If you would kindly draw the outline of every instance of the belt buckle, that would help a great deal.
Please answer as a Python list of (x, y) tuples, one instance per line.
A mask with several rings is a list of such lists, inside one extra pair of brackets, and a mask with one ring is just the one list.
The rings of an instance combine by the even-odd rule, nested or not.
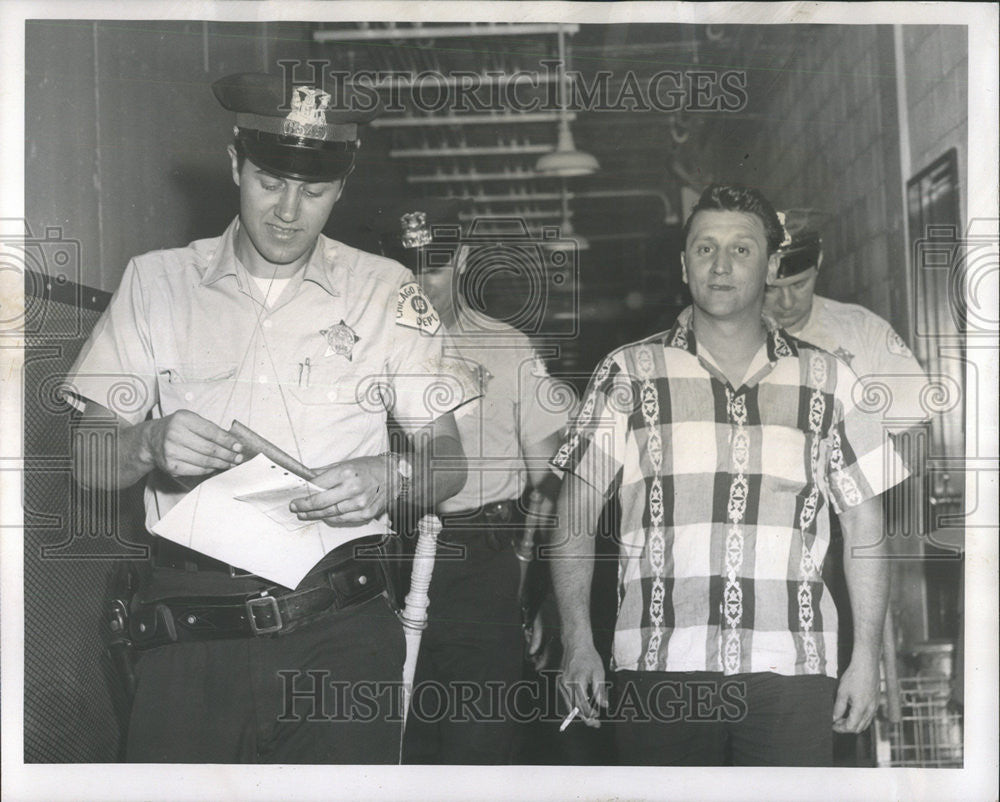
[(505, 523), (509, 521), (510, 517), (508, 507), (505, 502), (501, 501), (486, 505), (483, 509), (483, 516), (489, 523)]
[[(249, 622), (254, 635), (260, 635), (273, 633), (278, 631), (282, 628), (283, 624), (276, 597), (270, 596), (262, 596), (249, 599), (245, 603), (248, 613)], [(259, 626), (255, 616), (255, 608), (266, 606), (269, 610), (275, 624)]]

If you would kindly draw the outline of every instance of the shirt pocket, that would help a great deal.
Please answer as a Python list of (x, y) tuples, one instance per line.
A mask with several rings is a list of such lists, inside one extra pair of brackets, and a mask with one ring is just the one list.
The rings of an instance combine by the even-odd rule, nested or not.
[(212, 361), (208, 362), (179, 362), (169, 366), (158, 367), (157, 378), (162, 414), (166, 416), (180, 409), (188, 409), (210, 420), (220, 421), (235, 392), (234, 381), (238, 365), (232, 361)]
[(292, 413), (291, 418), (300, 442), (312, 442), (320, 446), (324, 461), (330, 462), (362, 454), (375, 453), (367, 443), (385, 429), (386, 414), (376, 378), (362, 365), (357, 365), (338, 360), (340, 364), (325, 364), (325, 360), (311, 365), (308, 372), (303, 372), (301, 381), (290, 384), (287, 394)]

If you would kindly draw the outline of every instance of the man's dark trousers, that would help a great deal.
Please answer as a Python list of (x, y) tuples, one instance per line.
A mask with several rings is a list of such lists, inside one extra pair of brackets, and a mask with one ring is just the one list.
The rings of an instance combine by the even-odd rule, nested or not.
[(832, 715), (837, 680), (821, 675), (784, 676), (766, 672), (725, 676), (717, 672), (673, 672), (619, 671), (614, 675), (608, 715), (612, 722), (621, 765), (691, 765), (832, 766)]

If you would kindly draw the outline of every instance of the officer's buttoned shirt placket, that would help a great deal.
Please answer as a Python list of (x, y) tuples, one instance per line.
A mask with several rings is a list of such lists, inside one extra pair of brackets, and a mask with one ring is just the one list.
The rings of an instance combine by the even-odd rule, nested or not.
[[(240, 383), (245, 383), (248, 389), (247, 414), (251, 422), (255, 416), (255, 399), (260, 402), (265, 414), (276, 407), (281, 410), (288, 425), (294, 451), (293, 455), (302, 462), (304, 454), (299, 437), (310, 433), (298, 431), (286, 394), (286, 388), (297, 382), (301, 386), (308, 386), (312, 367), (308, 356), (302, 357), (292, 352), (297, 341), (294, 333), (287, 338), (291, 343), (282, 342), (284, 332), (281, 319), (289, 315), (289, 308), (304, 290), (305, 281), (310, 281), (329, 294), (332, 301), (340, 302), (340, 292), (331, 284), (322, 266), (324, 262), (336, 260), (336, 248), (318, 241), (305, 265), (289, 281), (275, 301), (269, 307), (263, 294), (232, 253), (232, 265), (225, 266), (227, 249), (224, 238), (202, 282), (204, 286), (221, 279), (234, 281), (240, 293), (251, 307), (254, 323), (242, 357), (237, 360), (237, 366), (226, 408), (230, 408)], [(236, 231), (234, 227), (231, 241), (235, 241)], [(331, 388), (329, 394), (337, 392)]]

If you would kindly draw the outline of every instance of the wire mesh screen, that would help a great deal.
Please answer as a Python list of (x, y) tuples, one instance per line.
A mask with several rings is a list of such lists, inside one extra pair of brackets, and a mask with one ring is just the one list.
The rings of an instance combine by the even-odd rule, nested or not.
[(876, 718), (878, 758), (879, 766), (948, 767), (955, 768), (963, 766), (963, 739), (962, 716), (951, 703), (952, 681), (946, 677), (932, 676), (899, 678), (901, 713), (900, 721), (895, 724)]
[(70, 410), (57, 391), (86, 337), (99, 316), (97, 311), (34, 297), (30, 314), (39, 316), (42, 325), (26, 328), (24, 383), (24, 551), (25, 629), (24, 676), (24, 762), (109, 762), (119, 760), (128, 705), (105, 648), (103, 611), (113, 570), (123, 557), (141, 557), (139, 548), (126, 548), (110, 534), (112, 529), (137, 533), (136, 494), (105, 494), (101, 504), (74, 486), (70, 469)]

